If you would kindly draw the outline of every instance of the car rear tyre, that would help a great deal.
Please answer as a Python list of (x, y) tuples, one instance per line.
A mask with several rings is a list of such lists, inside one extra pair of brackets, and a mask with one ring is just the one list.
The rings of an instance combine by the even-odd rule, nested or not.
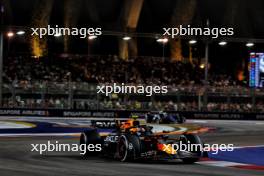
[(86, 148), (86, 154), (85, 152), (84, 156), (95, 156), (99, 154), (101, 152), (94, 150), (96, 151), (89, 151), (87, 146), (92, 145), (96, 146), (97, 145), (101, 145), (102, 141), (101, 143), (101, 138), (99, 134), (96, 130), (89, 130), (91, 131), (86, 131), (81, 134), (80, 141), (80, 145), (81, 151), (84, 151)]
[(121, 135), (119, 139), (117, 147), (117, 151), (119, 158), (119, 160), (123, 162), (128, 161), (132, 161), (138, 158), (139, 158), (140, 154), (141, 143), (139, 137), (136, 135)]
[(183, 158), (181, 158), (183, 162), (187, 164), (191, 164), (197, 162), (200, 158), (201, 157), (203, 152), (202, 151), (203, 144), (202, 144), (201, 140), (198, 135), (192, 134), (185, 134), (180, 137), (180, 142), (181, 140), (182, 144), (198, 144), (196, 145), (200, 147), (194, 148), (198, 150), (193, 151), (192, 149), (187, 151), (191, 153), (192, 154), (194, 155), (192, 156), (187, 156), (189, 157), (183, 156), (181, 157)]
[(181, 124), (185, 122), (186, 121), (185, 117), (181, 116), (179, 116), (177, 120), (178, 123)]

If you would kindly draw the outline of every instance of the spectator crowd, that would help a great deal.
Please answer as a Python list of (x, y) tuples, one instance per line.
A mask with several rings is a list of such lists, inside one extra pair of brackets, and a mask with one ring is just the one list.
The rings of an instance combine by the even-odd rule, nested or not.
[[(11, 57), (5, 60), (4, 67), (4, 81), (10, 83), (14, 81), (19, 82), (26, 82), (31, 83), (43, 81), (54, 82), (69, 82), (67, 81), (94, 83), (127, 83), (169, 85), (176, 87), (182, 85), (180, 86), (198, 85), (203, 83), (204, 70), (200, 68), (198, 63), (196, 64), (186, 63), (178, 61), (173, 61), (167, 58), (143, 57), (137, 57), (127, 60), (120, 59), (116, 56), (95, 56), (87, 57), (76, 56), (64, 58), (65, 57), (49, 58), (15, 57)], [(209, 82), (212, 86), (224, 86), (235, 85), (238, 83), (229, 76), (223, 75), (213, 75)]]
[[(243, 103), (231, 102), (209, 102), (205, 105), (198, 103), (198, 99), (191, 98), (189, 101), (179, 101), (175, 95), (168, 101), (163, 101), (156, 99), (152, 101), (113, 99), (104, 99), (100, 100), (92, 98), (73, 100), (71, 104), (67, 97), (53, 97), (37, 98), (29, 95), (36, 93), (36, 90), (42, 89), (46, 85), (56, 85), (52, 88), (60, 94), (59, 89), (65, 94), (69, 93), (68, 88), (70, 81), (77, 85), (84, 83), (90, 84), (105, 83), (120, 83), (156, 85), (168, 85), (173, 92), (192, 93), (194, 97), (204, 93), (203, 82), (204, 68), (200, 68), (198, 63), (188, 63), (177, 61), (172, 61), (167, 58), (141, 57), (132, 58), (128, 60), (122, 60), (115, 56), (92, 56), (88, 57), (76, 56), (68, 56), (70, 57), (43, 58), (21, 57), (10, 57), (5, 60), (3, 80), (6, 85), (11, 85), (24, 91), (31, 89), (31, 93), (27, 91), (27, 98), (22, 98), (18, 95), (11, 97), (4, 97), (3, 106), (8, 107), (39, 108), (62, 108), (89, 109), (140, 109), (163, 110), (175, 110), (194, 111), (198, 110), (217, 111), (252, 112), (253, 111), (264, 111), (262, 102), (260, 101), (253, 106), (251, 101)], [(220, 75), (210, 72), (209, 84), (209, 88), (208, 92), (213, 93), (224, 92), (227, 90), (237, 96), (242, 96), (244, 93), (249, 94), (249, 89), (238, 81), (227, 75)]]

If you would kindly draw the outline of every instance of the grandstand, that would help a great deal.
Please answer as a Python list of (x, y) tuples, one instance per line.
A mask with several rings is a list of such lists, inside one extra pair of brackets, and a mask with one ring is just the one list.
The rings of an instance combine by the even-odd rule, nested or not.
[[(260, 88), (249, 87), (249, 72), (248, 68), (249, 52), (254, 51), (259, 51), (263, 48), (262, 33), (259, 26), (264, 25), (255, 18), (256, 26), (250, 26), (252, 20), (246, 17), (241, 21), (242, 10), (230, 15), (234, 2), (225, 1), (226, 5), (219, 3), (188, 1), (167, 1), (161, 4), (153, 1), (141, 1), (118, 3), (109, 1), (102, 6), (99, 1), (86, 2), (79, 0), (79, 6), (69, 0), (62, 3), (50, 0), (42, 0), (26, 4), (16, 2), (16, 9), (13, 2), (3, 1), (4, 12), (1, 19), (3, 39), (3, 63), (0, 67), (0, 71), (3, 84), (1, 91), (3, 108), (37, 108), (99, 110), (109, 109), (148, 110), (203, 111), (263, 112), (263, 94)], [(168, 86), (168, 94), (164, 95), (156, 94), (150, 97), (128, 94), (114, 94), (109, 97), (96, 93), (97, 84), (111, 84), (113, 83), (123, 83), (133, 85), (163, 85)], [(169, 36), (171, 32), (178, 27), (197, 27), (206, 28), (225, 27), (229, 30), (234, 28), (231, 24), (239, 24), (239, 28), (235, 28), (232, 36), (190, 36)], [(72, 36), (56, 32), (50, 36), (45, 36), (43, 40), (31, 34), (32, 27), (36, 30), (42, 28), (66, 28), (70, 30), (75, 29), (91, 29), (87, 34), (79, 36)], [(239, 9), (256, 7), (242, 2)], [(252, 15), (259, 16), (263, 11), (253, 10)], [(164, 28), (173, 27), (168, 34), (164, 35)], [(208, 4), (218, 7), (213, 9), (218, 13), (212, 13), (211, 8)], [(223, 12), (233, 18), (218, 16)], [(121, 6), (125, 10), (117, 11)], [(28, 11), (28, 15), (24, 15), (24, 11)], [(95, 33), (99, 29), (100, 36)], [(258, 6), (261, 6), (261, 2), (257, 1)], [(181, 15), (189, 11), (186, 16)], [(89, 13), (83, 9), (88, 9)]]
[[(203, 84), (203, 70), (198, 64), (192, 64), (179, 61), (172, 61), (168, 58), (148, 57), (135, 57), (125, 61), (115, 56), (76, 56), (76, 58), (40, 58), (36, 60), (29, 57), (9, 57), (4, 65), (4, 92), (3, 107), (8, 108), (56, 108), (61, 109), (66, 108), (88, 110), (110, 110), (114, 109), (133, 110), (165, 110), (188, 111), (221, 111), (244, 112), (263, 112), (262, 92), (256, 88), (254, 95), (245, 83), (225, 75), (218, 74), (210, 72), (209, 85), (206, 90), (207, 102), (204, 99), (205, 92)], [(166, 95), (155, 95), (151, 98), (134, 95), (113, 95), (109, 97), (96, 94), (96, 85), (102, 83), (125, 83), (135, 85), (141, 84), (146, 85), (169, 85), (169, 93)]]

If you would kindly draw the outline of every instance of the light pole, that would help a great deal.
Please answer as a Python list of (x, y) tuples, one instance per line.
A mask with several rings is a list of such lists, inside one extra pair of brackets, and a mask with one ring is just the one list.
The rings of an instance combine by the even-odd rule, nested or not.
[(68, 79), (68, 109), (72, 109), (73, 92), (71, 91), (73, 91), (72, 88), (73, 84), (72, 86), (72, 76), (71, 72), (69, 72), (67, 73)]
[(208, 84), (208, 68), (209, 64), (208, 64), (209, 50), (209, 46), (208, 41), (206, 41), (205, 48), (205, 71), (204, 78), (206, 87)]
[(1, 30), (0, 35), (0, 107), (2, 107), (2, 93), (3, 81), (2, 77), (3, 67), (3, 33)]
[[(209, 58), (208, 60), (209, 54), (209, 42), (207, 39), (205, 42), (205, 69), (204, 78), (206, 89), (208, 85), (208, 69), (209, 63), (208, 65), (209, 60), (208, 62)], [(210, 25), (209, 20), (210, 19), (207, 19), (206, 24), (207, 27), (209, 28)]]
[[(2, 77), (3, 69), (3, 29), (0, 29), (0, 107), (2, 107), (2, 93), (3, 81)], [(1, 5), (1, 13), (0, 11), (1, 15), (1, 21), (0, 23), (2, 27), (3, 25), (4, 7), (5, 6)]]
[[(209, 40), (208, 38), (205, 42), (205, 65), (204, 80), (204, 97), (203, 106), (205, 110), (207, 110), (208, 96), (208, 88), (209, 84), (208, 79), (208, 71), (209, 63), (208, 65), (209, 59)], [(209, 19), (207, 19), (206, 24), (206, 25), (209, 29)]]
[(91, 48), (92, 41), (96, 39), (98, 37), (95, 35), (92, 35), (88, 36), (87, 50), (87, 57), (90, 58)]
[(160, 38), (156, 40), (157, 42), (162, 44), (162, 58), (164, 61), (165, 55), (165, 46), (168, 41), (168, 39), (166, 38)]

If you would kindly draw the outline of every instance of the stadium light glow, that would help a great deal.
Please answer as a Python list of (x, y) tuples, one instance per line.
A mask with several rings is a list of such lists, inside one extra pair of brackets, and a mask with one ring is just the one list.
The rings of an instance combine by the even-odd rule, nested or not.
[(162, 43), (164, 44), (168, 42), (168, 39), (166, 38), (160, 38), (156, 40), (157, 42)]
[(190, 39), (189, 44), (194, 44), (198, 42), (195, 40), (191, 40)]
[(205, 64), (200, 64), (199, 68), (200, 67), (202, 69), (206, 68), (205, 67)]
[(57, 33), (53, 36), (55, 37), (59, 37), (63, 35), (61, 33)]
[(248, 47), (253, 47), (254, 45), (254, 43), (250, 42), (245, 45)]
[(8, 32), (7, 34), (7, 38), (8, 37), (10, 38), (14, 36), (14, 33), (12, 32)]
[(225, 46), (227, 43), (228, 42), (222, 41), (218, 43), (220, 46)]
[(17, 31), (16, 34), (19, 35), (24, 35), (25, 33), (25, 31), (19, 30), (21, 31)]
[(126, 37), (123, 37), (123, 40), (127, 41), (131, 39), (132, 38), (128, 36), (124, 36)]
[(97, 38), (97, 36), (93, 35), (92, 35), (88, 36), (89, 41), (90, 40), (93, 40)]

